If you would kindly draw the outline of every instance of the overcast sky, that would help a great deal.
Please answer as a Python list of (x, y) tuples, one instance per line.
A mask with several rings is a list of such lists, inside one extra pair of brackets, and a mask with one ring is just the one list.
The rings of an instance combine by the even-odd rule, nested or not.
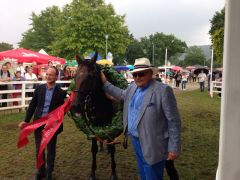
[[(208, 33), (210, 26), (209, 20), (212, 18), (216, 11), (220, 11), (224, 6), (225, 0), (105, 0), (105, 2), (113, 4), (117, 14), (126, 15), (126, 23), (131, 33), (137, 38), (143, 37), (158, 32), (162, 32), (166, 34), (173, 34), (178, 38), (187, 43), (187, 45), (203, 45), (210, 44), (210, 41)], [(49, 6), (55, 5), (62, 7), (67, 3), (71, 3), (71, 0), (1, 0), (0, 21), (0, 42), (6, 42), (12, 44), (17, 48), (17, 44), (21, 39), (21, 34), (29, 29), (31, 21), (29, 20), (32, 12), (38, 13), (42, 10)]]

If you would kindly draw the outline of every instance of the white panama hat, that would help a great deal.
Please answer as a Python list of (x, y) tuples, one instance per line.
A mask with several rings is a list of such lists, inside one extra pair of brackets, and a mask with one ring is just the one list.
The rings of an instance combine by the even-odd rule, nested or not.
[(149, 59), (145, 58), (138, 58), (140, 59), (135, 59), (134, 67), (133, 71), (130, 71), (133, 73), (142, 71), (149, 70), (149, 69), (153, 70), (153, 68), (150, 63)]

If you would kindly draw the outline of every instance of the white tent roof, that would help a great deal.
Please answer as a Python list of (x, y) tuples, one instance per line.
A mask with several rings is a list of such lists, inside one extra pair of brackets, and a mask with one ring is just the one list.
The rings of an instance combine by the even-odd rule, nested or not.
[(38, 52), (42, 54), (48, 55), (48, 53), (43, 49), (42, 49)]

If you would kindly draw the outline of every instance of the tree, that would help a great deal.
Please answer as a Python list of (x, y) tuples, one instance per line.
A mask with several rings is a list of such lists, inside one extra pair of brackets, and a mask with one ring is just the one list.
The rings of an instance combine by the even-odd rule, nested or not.
[[(139, 40), (141, 41), (136, 41), (129, 45), (126, 52), (127, 59), (131, 62), (132, 62), (138, 57), (146, 57), (152, 61), (153, 63), (153, 57), (154, 59), (154, 65), (156, 66), (163, 65), (165, 61), (165, 53), (166, 47), (168, 50), (168, 59), (169, 61), (174, 60), (176, 59), (170, 57), (175, 56), (179, 53), (184, 52), (185, 48), (187, 47), (186, 43), (180, 40), (173, 35), (166, 35), (163, 33), (156, 33), (153, 35), (148, 36), (150, 37), (144, 37)], [(154, 57), (153, 55), (154, 52)]]
[(180, 65), (185, 66), (194, 65), (198, 64), (199, 65), (204, 65), (205, 67), (206, 59), (206, 58), (201, 48), (200, 48), (196, 46), (193, 46), (189, 48), (188, 47), (184, 61), (181, 62)]
[(0, 45), (0, 52), (3, 51), (9, 50), (13, 49), (13, 45), (5, 42), (1, 42)]
[(135, 39), (132, 43), (129, 44), (126, 50), (126, 59), (129, 65), (130, 64), (134, 64), (135, 59), (140, 58), (144, 56), (145, 56), (146, 50), (143, 49), (141, 42), (139, 42), (139, 41)]
[(20, 40), (19, 46), (25, 48), (37, 51), (41, 49), (45, 49), (47, 52), (51, 50), (50, 45), (54, 42), (56, 34), (56, 30), (60, 27), (62, 23), (61, 20), (61, 15), (62, 17), (61, 10), (56, 6), (51, 6), (53, 7), (49, 7), (44, 10), (38, 15), (34, 13), (32, 13), (31, 18), (32, 24), (31, 22), (32, 28), (30, 29), (21, 36), (23, 36), (21, 42)]
[(218, 64), (220, 67), (222, 64), (223, 58), (223, 54), (224, 36), (224, 29), (225, 13), (225, 9), (223, 8), (220, 12), (216, 12), (212, 19), (211, 21), (210, 19), (211, 24), (211, 28), (209, 32), (209, 33), (211, 36), (212, 45), (214, 50), (214, 57), (216, 57), (215, 65), (216, 64)]
[(216, 12), (213, 17), (210, 21), (211, 25), (211, 27), (209, 31), (209, 33), (212, 37), (217, 29), (218, 31), (219, 29), (224, 27), (225, 17), (225, 8), (223, 8), (220, 12)]
[(212, 37), (213, 39), (213, 45), (212, 45), (214, 50), (214, 54), (216, 58), (216, 63), (222, 65), (223, 61), (223, 52), (224, 36), (224, 28), (219, 28), (221, 29), (216, 30)]
[(63, 10), (63, 20), (64, 22), (59, 29), (58, 27), (56, 38), (51, 46), (52, 52), (60, 56), (69, 58), (73, 58), (75, 51), (82, 53), (86, 52), (90, 49), (94, 50), (98, 50), (103, 55), (105, 55), (106, 41), (105, 36), (108, 35), (108, 52), (112, 52), (114, 56), (118, 56), (125, 53), (126, 48), (130, 41), (130, 38), (128, 29), (125, 25), (124, 16), (120, 16), (116, 14), (112, 5), (106, 5), (103, 0), (73, 0), (71, 4), (66, 5)]

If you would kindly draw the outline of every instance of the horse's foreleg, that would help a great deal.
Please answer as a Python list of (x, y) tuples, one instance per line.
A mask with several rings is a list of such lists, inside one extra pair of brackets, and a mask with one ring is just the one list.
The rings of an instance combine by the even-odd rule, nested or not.
[(97, 168), (96, 163), (96, 155), (98, 151), (98, 147), (96, 139), (92, 139), (92, 146), (91, 150), (92, 154), (92, 166), (91, 173), (89, 177), (89, 180), (93, 180), (97, 179), (95, 177), (96, 166)]
[(117, 180), (116, 170), (115, 155), (115, 145), (108, 145), (108, 149), (110, 153), (111, 157), (111, 165), (112, 173), (110, 179), (111, 180)]

